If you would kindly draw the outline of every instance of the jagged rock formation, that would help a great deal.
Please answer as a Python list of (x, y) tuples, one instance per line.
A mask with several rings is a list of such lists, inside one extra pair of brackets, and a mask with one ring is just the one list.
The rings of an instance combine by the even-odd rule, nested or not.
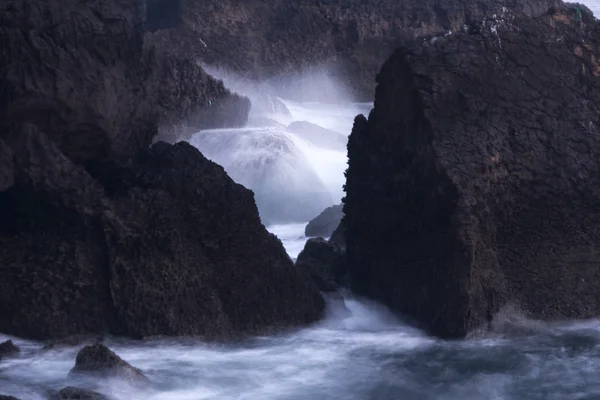
[(11, 340), (9, 340), (2, 343), (0, 343), (0, 360), (7, 358), (13, 357), (19, 354), (20, 353), (20, 349), (16, 346), (14, 344)]
[(394, 53), (379, 73), (375, 107), (368, 119), (358, 116), (350, 138), (345, 207), (347, 249), (354, 289), (421, 321), (435, 334), (444, 337), (461, 337), (489, 322), (494, 314), (507, 304), (517, 305), (530, 317), (545, 319), (590, 317), (600, 315), (599, 279), (600, 193), (600, 24), (587, 14), (580, 18), (572, 8), (554, 8), (538, 20), (506, 13), (449, 36), (433, 38)]
[[(162, 56), (159, 49), (144, 42), (144, 0), (135, 0), (124, 4), (116, 0), (99, 3), (83, 3), (73, 0), (61, 1), (47, 0), (35, 2), (20, 0), (5, 0), (0, 9), (0, 36), (4, 44), (0, 50), (0, 129), (23, 122), (33, 123), (42, 127), (46, 135), (57, 144), (67, 157), (86, 166), (111, 161), (127, 162), (133, 154), (147, 147), (149, 142), (156, 134), (157, 127), (169, 126), (174, 122), (192, 124), (195, 128), (243, 125), (248, 114), (249, 101), (228, 92), (221, 83), (208, 75), (192, 60)], [(213, 104), (209, 119), (206, 114), (210, 98)]]
[[(223, 338), (310, 322), (320, 317), (325, 303), (310, 279), (295, 269), (278, 238), (268, 233), (260, 221), (252, 192), (233, 182), (222, 169), (187, 143), (150, 145), (160, 126), (178, 121), (196, 126), (213, 126), (229, 121), (240, 122), (248, 116), (248, 100), (231, 94), (193, 62), (168, 56), (144, 39), (144, 3), (110, 0), (102, 2), (6, 0), (0, 8), (0, 78), (0, 310), (0, 332), (36, 339), (107, 333), (137, 337), (156, 335), (201, 335), (212, 338)], [(212, 108), (205, 108), (211, 98)]]
[(343, 204), (330, 206), (308, 223), (305, 229), (305, 236), (314, 237), (320, 236), (321, 237), (330, 237), (339, 225), (343, 216)]
[(76, 363), (69, 373), (69, 376), (74, 376), (82, 374), (93, 375), (99, 378), (111, 378), (115, 377), (135, 382), (146, 382), (148, 378), (138, 369), (133, 367), (104, 345), (100, 344), (95, 344), (86, 346), (79, 351), (76, 358)]
[[(312, 67), (324, 66), (334, 73), (334, 78), (348, 85), (357, 97), (369, 101), (373, 98), (373, 79), (381, 65), (397, 46), (420, 36), (451, 30), (459, 30), (466, 21), (480, 21), (486, 15), (501, 11), (503, 6), (530, 14), (539, 15), (553, 5), (559, 4), (559, 0), (441, 0), (414, 1), (410, 0), (359, 1), (355, 0), (312, 0), (293, 2), (281, 0), (269, 1), (250, 0), (242, 2), (231, 0), (178, 0), (165, 10), (166, 2), (155, 0), (156, 7), (149, 4), (148, 13), (163, 15), (170, 23), (157, 21), (155, 27), (165, 29), (152, 33), (153, 41), (172, 51), (195, 56), (207, 63), (225, 67), (252, 78), (262, 79), (278, 75), (285, 76), (278, 84), (285, 86), (288, 77)], [(304, 83), (300, 81), (282, 90), (288, 97), (301, 99)], [(328, 100), (331, 93), (322, 90), (318, 94), (321, 99)]]

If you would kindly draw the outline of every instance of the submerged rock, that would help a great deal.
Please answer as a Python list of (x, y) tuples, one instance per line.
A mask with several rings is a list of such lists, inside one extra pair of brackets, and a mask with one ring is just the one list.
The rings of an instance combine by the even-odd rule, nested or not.
[[(108, 378), (116, 377), (132, 381), (142, 382), (147, 380), (146, 376), (138, 369), (133, 367), (122, 359), (108, 348), (100, 343), (86, 346), (78, 352), (75, 365), (69, 373), (69, 377), (81, 374), (93, 375), (97, 377)], [(73, 388), (62, 389), (68, 393), (77, 393)]]
[(70, 386), (65, 388), (54, 394), (51, 398), (51, 400), (113, 400), (113, 399), (100, 393), (86, 389), (75, 387)]
[(396, 51), (384, 65), (378, 78), (375, 106), (368, 119), (358, 116), (350, 137), (345, 206), (347, 252), (354, 289), (426, 324), (435, 335), (450, 338), (463, 337), (469, 332), (488, 324), (503, 306), (513, 302), (529, 316), (542, 319), (583, 318), (600, 316), (598, 289), (600, 253), (596, 244), (600, 239), (600, 140), (600, 32), (597, 21), (567, 8), (555, 8), (538, 20), (506, 12), (455, 34)]
[(9, 340), (2, 343), (0, 343), (0, 360), (7, 358), (10, 358), (16, 356), (20, 353), (20, 349), (10, 340)]
[(308, 223), (305, 229), (305, 235), (311, 237), (330, 237), (339, 225), (343, 216), (343, 205), (341, 204), (329, 207)]

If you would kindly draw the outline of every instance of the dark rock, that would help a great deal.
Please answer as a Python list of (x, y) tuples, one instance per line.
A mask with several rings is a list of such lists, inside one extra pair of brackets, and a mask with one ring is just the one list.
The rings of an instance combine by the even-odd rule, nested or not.
[(149, 147), (158, 130), (179, 123), (193, 129), (245, 124), (249, 107), (248, 99), (232, 94), (193, 61), (168, 54), (144, 34), (146, 12), (143, 1), (125, 2), (110, 0), (99, 2), (6, 0), (0, 11), (0, 164), (8, 169), (0, 174), (0, 331), (22, 337), (45, 340), (81, 335), (112, 334), (136, 337), (160, 335), (195, 335), (221, 339), (308, 323), (321, 317), (325, 303), (313, 283), (293, 266), (280, 241), (261, 225), (252, 192), (233, 182), (221, 167), (206, 159), (199, 151), (185, 142), (172, 146), (162, 142)]
[[(231, 126), (243, 123), (249, 107), (248, 100), (231, 94), (222, 84), (205, 73), (195, 62), (168, 56), (144, 39), (145, 2), (138, 0), (126, 3), (116, 0), (83, 3), (76, 0), (33, 2), (22, 0), (6, 0), (0, 10), (0, 39), (4, 44), (0, 50), (0, 132), (11, 125), (27, 122), (38, 126), (72, 161), (101, 170), (110, 162), (126, 163), (149, 146), (158, 126), (169, 125), (184, 117), (193, 119), (193, 125), (221, 126), (231, 119)], [(206, 116), (209, 98), (217, 105), (218, 113)]]
[(86, 389), (75, 387), (71, 386), (64, 388), (52, 396), (50, 400), (111, 400), (111, 398), (100, 393), (96, 392)]
[(304, 248), (298, 256), (296, 263), (296, 267), (309, 273), (311, 277), (321, 291), (326, 292), (336, 291), (342, 284), (347, 271), (346, 266), (345, 252), (333, 244), (324, 239), (320, 238), (312, 238), (308, 240)]
[(6, 190), (14, 184), (14, 175), (13, 156), (12, 151), (0, 138), (0, 191)]
[(395, 52), (379, 73), (375, 107), (368, 119), (358, 116), (350, 137), (345, 206), (347, 254), (354, 289), (428, 325), (432, 333), (447, 338), (461, 337), (489, 322), (505, 304), (514, 303), (528, 316), (546, 320), (600, 316), (599, 278), (600, 202), (600, 66), (598, 58), (600, 35), (597, 22), (589, 17), (577, 22), (576, 11), (558, 7), (537, 20), (507, 13), (483, 22), (477, 35), (460, 32)]
[[(75, 376), (80, 374), (93, 375), (97, 377), (108, 378), (116, 377), (131, 381), (142, 382), (147, 380), (146, 376), (138, 369), (133, 367), (122, 359), (108, 348), (101, 344), (94, 344), (82, 348), (78, 353), (76, 359), (76, 363), (69, 373), (69, 376)], [(68, 388), (67, 393), (75, 393), (74, 388)]]
[(311, 237), (330, 237), (339, 225), (343, 216), (343, 204), (331, 206), (326, 209), (320, 214), (308, 223), (305, 229), (305, 235)]
[[(201, 335), (215, 339), (307, 323), (320, 317), (324, 306), (323, 300), (309, 279), (296, 270), (279, 240), (267, 232), (259, 218), (252, 192), (233, 182), (222, 168), (203, 157), (199, 151), (185, 142), (172, 146), (159, 142), (142, 157), (138, 166), (113, 178), (119, 182), (110, 195), (79, 166), (72, 163), (42, 134), (30, 127), (16, 136), (21, 141), (14, 147), (17, 178), (14, 188), (0, 193), (0, 271), (4, 278), (0, 283), (0, 331), (37, 339), (59, 338), (72, 335), (107, 332), (137, 337), (160, 335)], [(78, 277), (75, 285), (70, 283), (73, 276)]]
[(10, 340), (9, 340), (2, 343), (0, 343), (0, 360), (7, 358), (10, 358), (16, 356), (20, 353), (20, 349)]
[(288, 131), (320, 148), (331, 150), (344, 151), (346, 148), (348, 137), (340, 133), (306, 121), (294, 121), (287, 128)]
[(342, 218), (339, 224), (331, 235), (329, 241), (339, 248), (345, 251), (346, 249), (345, 226), (345, 217), (342, 217)]
[(373, 79), (384, 61), (400, 43), (407, 43), (420, 36), (460, 30), (465, 22), (481, 21), (484, 16), (500, 12), (503, 6), (538, 16), (552, 6), (561, 4), (560, 0), (491, 0), (475, 1), (449, 0), (439, 1), (387, 0), (366, 2), (357, 0), (310, 0), (299, 2), (280, 0), (269, 1), (249, 0), (242, 3), (236, 0), (181, 0), (181, 6), (174, 4), (169, 12), (195, 17), (180, 19), (182, 23), (175, 28), (162, 30), (152, 34), (155, 40), (173, 52), (198, 57), (208, 64), (221, 66), (250, 78), (261, 80), (275, 76), (281, 77), (275, 86), (282, 88), (286, 98), (327, 100), (333, 91), (315, 90), (307, 96), (306, 85), (315, 75), (312, 67), (319, 66), (326, 70), (332, 79), (349, 88), (356, 97), (369, 101), (373, 99)]
[(21, 400), (17, 398), (16, 397), (4, 395), (0, 395), (0, 400)]

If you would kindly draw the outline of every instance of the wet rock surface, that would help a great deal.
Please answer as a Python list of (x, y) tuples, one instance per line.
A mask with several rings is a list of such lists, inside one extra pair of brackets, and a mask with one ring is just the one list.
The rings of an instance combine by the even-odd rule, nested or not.
[(0, 360), (7, 358), (11, 358), (16, 356), (20, 353), (20, 349), (10, 340), (9, 340), (2, 343), (0, 343)]
[(305, 235), (309, 237), (330, 237), (339, 225), (343, 216), (343, 205), (340, 204), (329, 207), (308, 223), (305, 229)]
[(160, 128), (177, 123), (193, 127), (222, 127), (224, 123), (243, 124), (248, 116), (249, 100), (231, 94), (221, 83), (208, 75), (193, 61), (167, 54), (146, 38), (144, 2), (96, 2), (6, 0), (0, 8), (0, 61), (0, 277), (0, 332), (40, 340), (101, 334), (127, 335), (135, 338), (159, 335), (196, 335), (218, 339), (299, 325), (319, 319), (325, 303), (311, 280), (296, 270), (280, 242), (261, 225), (252, 192), (232, 181), (221, 167), (205, 158), (197, 149), (184, 142), (173, 145), (160, 142), (150, 146)]
[(303, 250), (298, 256), (296, 263), (296, 267), (309, 273), (312, 279), (320, 290), (324, 292), (332, 292), (337, 290), (343, 285), (347, 270), (346, 265), (345, 252), (334, 244), (320, 237), (318, 238), (312, 238), (308, 240)]
[[(310, 0), (299, 3), (280, 0), (268, 2), (254, 0), (241, 3), (233, 0), (181, 0), (172, 4), (168, 12), (179, 16), (168, 28), (151, 33), (153, 40), (173, 52), (195, 56), (209, 64), (222, 66), (251, 78), (263, 79), (278, 76), (273, 82), (287, 98), (333, 101), (330, 91), (320, 90), (308, 93), (302, 74), (313, 76), (324, 68), (331, 71), (330, 78), (348, 87), (356, 98), (371, 102), (374, 90), (373, 80), (381, 65), (399, 44), (410, 42), (419, 36), (460, 30), (465, 22), (481, 21), (484, 16), (500, 13), (503, 6), (537, 16), (560, 2), (555, 0), (502, 0), (468, 1), (449, 0), (437, 1), (388, 0), (367, 2), (354, 0)], [(290, 78), (295, 78), (296, 83), (290, 84)]]
[(600, 118), (600, 29), (597, 20), (568, 8), (555, 8), (537, 20), (506, 12), (447, 37), (437, 37), (395, 52), (380, 71), (374, 109), (368, 118), (357, 116), (350, 140), (345, 204), (347, 253), (354, 288), (427, 325), (433, 334), (454, 339), (491, 322), (493, 315), (508, 303), (516, 303), (529, 318), (550, 319), (596, 317), (600, 312), (596, 283), (600, 279), (598, 238), (600, 195)]
[[(101, 344), (95, 344), (86, 346), (79, 351), (76, 358), (76, 363), (69, 373), (69, 376), (72, 377), (83, 374), (103, 378), (110, 378), (114, 377), (137, 382), (143, 382), (147, 380), (146, 376), (138, 369), (133, 367), (105, 346)], [(81, 389), (67, 388), (60, 392), (66, 392), (65, 395), (71, 393), (71, 396)], [(93, 395), (93, 392), (88, 395)]]

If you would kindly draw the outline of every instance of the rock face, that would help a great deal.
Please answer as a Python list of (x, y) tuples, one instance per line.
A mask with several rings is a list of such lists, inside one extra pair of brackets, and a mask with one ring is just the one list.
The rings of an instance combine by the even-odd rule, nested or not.
[(329, 207), (308, 223), (305, 229), (305, 235), (311, 237), (315, 237), (319, 236), (324, 237), (330, 237), (339, 225), (343, 216), (343, 205), (341, 204)]
[(16, 346), (14, 344), (11, 340), (9, 340), (2, 343), (0, 343), (0, 360), (7, 358), (13, 357), (19, 354), (20, 353), (20, 349)]
[[(225, 118), (234, 126), (243, 123), (249, 108), (248, 100), (230, 94), (220, 82), (210, 77), (194, 61), (163, 56), (159, 49), (144, 41), (145, 1), (136, 0), (125, 3), (117, 0), (83, 3), (75, 0), (30, 2), (23, 0), (5, 0), (0, 7), (0, 38), (4, 44), (0, 52), (1, 81), (0, 98), (0, 129), (23, 122), (38, 124), (50, 139), (55, 142), (64, 154), (75, 162), (90, 166), (117, 160), (121, 163), (128, 161), (134, 153), (146, 148), (159, 127), (188, 119), (198, 128), (226, 125)], [(209, 99), (220, 112), (205, 115)]]
[[(373, 79), (384, 61), (400, 43), (405, 43), (417, 37), (450, 30), (459, 30), (466, 21), (479, 21), (487, 14), (499, 13), (504, 6), (538, 16), (553, 5), (559, 5), (559, 0), (486, 0), (482, 1), (444, 0), (413, 1), (407, 0), (360, 1), (356, 0), (310, 0), (299, 2), (276, 0), (267, 2), (256, 0), (240, 2), (236, 0), (178, 0), (165, 10), (166, 1), (153, 1), (161, 15), (169, 15), (170, 24), (161, 24), (167, 28), (152, 34), (154, 41), (174, 52), (195, 56), (207, 63), (222, 66), (252, 78), (262, 78), (283, 75), (278, 84), (289, 98), (302, 99), (304, 82), (300, 80), (291, 86), (288, 78), (313, 67), (325, 67), (334, 73), (334, 79), (348, 84), (356, 97), (369, 101), (373, 98)], [(320, 91), (314, 94), (327, 101), (328, 91)], [(148, 13), (154, 13), (154, 8), (149, 4)]]
[(144, 3), (110, 0), (99, 3), (70, 0), (35, 2), (8, 0), (0, 7), (0, 62), (0, 324), (0, 332), (36, 339), (54, 339), (68, 336), (105, 333), (138, 337), (158, 335), (201, 335), (215, 339), (308, 323), (320, 317), (325, 303), (311, 280), (296, 270), (279, 240), (262, 226), (252, 192), (233, 182), (222, 169), (187, 143), (150, 145), (160, 126), (179, 122), (196, 126), (217, 126), (230, 120), (240, 122), (248, 116), (248, 100), (231, 94), (193, 62), (168, 56), (144, 37)]
[(345, 253), (343, 250), (334, 244), (320, 237), (309, 239), (306, 244), (303, 250), (298, 256), (296, 263), (296, 267), (309, 273), (311, 277), (321, 291), (326, 292), (331, 292), (335, 291), (342, 285), (347, 272)]
[(600, 278), (599, 216), (600, 198), (600, 25), (586, 14), (581, 20), (574, 9), (555, 8), (538, 20), (507, 13), (447, 37), (435, 38), (394, 53), (379, 73), (375, 107), (368, 119), (358, 116), (350, 138), (345, 207), (347, 248), (354, 288), (426, 324), (434, 334), (444, 337), (461, 337), (488, 322), (506, 304), (518, 305), (529, 317), (545, 319), (590, 317), (600, 315), (600, 301), (596, 284)]
[[(115, 377), (138, 382), (147, 380), (146, 376), (138, 369), (131, 366), (130, 364), (123, 360), (108, 348), (101, 344), (96, 344), (87, 346), (80, 350), (77, 356), (75, 365), (69, 373), (70, 377), (80, 374), (86, 374), (104, 378), (108, 378)], [(62, 391), (73, 392), (73, 388), (67, 388)]]

